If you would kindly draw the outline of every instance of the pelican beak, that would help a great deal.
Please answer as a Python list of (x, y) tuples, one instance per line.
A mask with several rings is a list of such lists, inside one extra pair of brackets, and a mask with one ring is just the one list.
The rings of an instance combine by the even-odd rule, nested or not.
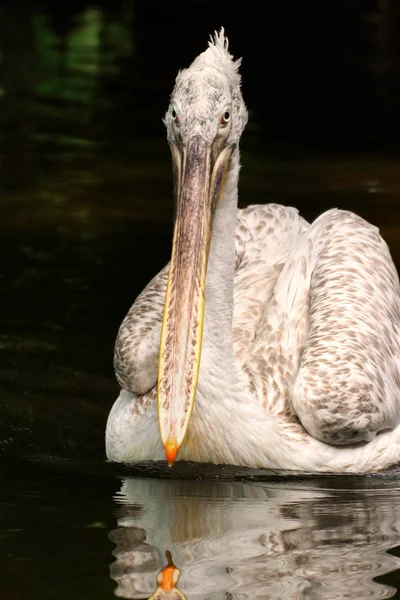
[(205, 281), (214, 213), (227, 175), (233, 146), (222, 147), (215, 142), (211, 146), (198, 136), (180, 147), (171, 143), (176, 202), (176, 217), (173, 240), (173, 246), (165, 302), (161, 335), (158, 380), (158, 411), (160, 432), (168, 463), (172, 466), (186, 433), (194, 404), (200, 365), (204, 312)]

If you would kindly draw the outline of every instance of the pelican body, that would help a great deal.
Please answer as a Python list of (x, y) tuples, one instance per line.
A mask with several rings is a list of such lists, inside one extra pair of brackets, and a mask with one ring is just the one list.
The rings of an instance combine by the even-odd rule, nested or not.
[(171, 262), (142, 291), (121, 325), (115, 347), (115, 371), (122, 389), (110, 412), (105, 436), (108, 460), (131, 463), (148, 460), (182, 460), (260, 468), (286, 469), (313, 472), (368, 472), (381, 469), (400, 461), (400, 291), (398, 275), (389, 251), (377, 228), (350, 212), (332, 209), (309, 224), (294, 209), (274, 204), (237, 209), (240, 137), (247, 121), (247, 111), (241, 95), (239, 65), (228, 52), (228, 42), (222, 29), (189, 67), (178, 74), (165, 120), (172, 158), (176, 212)]

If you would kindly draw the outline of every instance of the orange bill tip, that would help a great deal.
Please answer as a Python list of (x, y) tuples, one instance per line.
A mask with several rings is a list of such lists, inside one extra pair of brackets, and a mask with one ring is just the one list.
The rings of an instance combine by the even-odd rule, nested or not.
[(169, 565), (163, 569), (162, 574), (162, 579), (160, 587), (165, 591), (171, 591), (175, 588), (173, 579), (174, 573), (176, 569), (174, 565), (172, 564), (173, 565)]
[(177, 440), (171, 439), (173, 440), (167, 440), (166, 444), (165, 445), (165, 452), (167, 461), (169, 466), (172, 467), (175, 461), (177, 452), (178, 450), (178, 445), (176, 441)]

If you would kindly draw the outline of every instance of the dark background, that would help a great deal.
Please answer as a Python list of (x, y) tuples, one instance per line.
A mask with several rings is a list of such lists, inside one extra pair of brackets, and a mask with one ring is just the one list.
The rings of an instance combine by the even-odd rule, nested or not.
[(102, 457), (105, 419), (118, 390), (112, 371), (113, 344), (119, 324), (136, 295), (168, 259), (172, 228), (172, 191), (169, 152), (162, 122), (176, 73), (205, 49), (209, 34), (224, 25), (234, 57), (242, 56), (243, 94), (251, 116), (242, 140), (241, 206), (272, 201), (297, 206), (309, 220), (331, 207), (352, 209), (379, 226), (392, 251), (396, 264), (400, 264), (399, 209), (400, 4), (392, 0), (357, 1), (205, 2), (110, 1), (87, 3), (79, 0), (48, 2), (0, 2), (0, 118), (1, 146), (0, 289), (0, 450), (4, 454), (37, 454), (64, 457)]

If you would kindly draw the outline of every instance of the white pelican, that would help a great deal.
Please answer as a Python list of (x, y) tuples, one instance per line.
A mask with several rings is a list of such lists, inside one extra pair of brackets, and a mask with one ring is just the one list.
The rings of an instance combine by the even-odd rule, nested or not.
[(376, 228), (351, 212), (330, 209), (310, 225), (294, 209), (276, 205), (256, 205), (238, 211), (239, 139), (247, 121), (247, 111), (241, 95), (239, 65), (228, 52), (228, 42), (222, 29), (189, 67), (178, 74), (165, 120), (172, 158), (177, 208), (171, 262), (147, 285), (130, 310), (120, 328), (115, 347), (115, 370), (122, 390), (109, 415), (106, 433), (106, 449), (109, 460), (129, 463), (147, 460), (181, 460), (316, 472), (370, 472), (400, 461), (400, 297), (399, 280), (387, 246)]

